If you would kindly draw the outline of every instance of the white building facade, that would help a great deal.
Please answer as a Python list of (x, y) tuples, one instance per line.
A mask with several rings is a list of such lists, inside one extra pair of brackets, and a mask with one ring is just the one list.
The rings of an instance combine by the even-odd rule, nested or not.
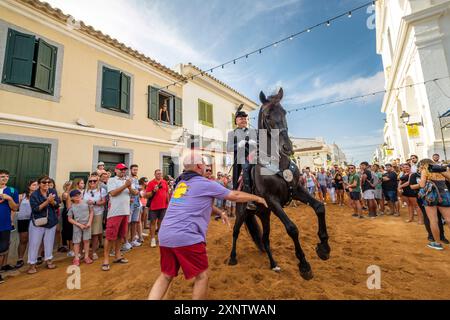
[(244, 110), (248, 113), (258, 108), (258, 104), (243, 95), (226, 84), (206, 73), (200, 77), (194, 77), (192, 80), (192, 75), (196, 75), (202, 71), (192, 64), (181, 64), (176, 67), (176, 71), (185, 76), (189, 81), (183, 85), (183, 122), (184, 132), (182, 133), (184, 143), (188, 148), (193, 145), (197, 149), (202, 150), (202, 153), (208, 160), (212, 164), (214, 173), (221, 172), (228, 172), (232, 164), (232, 157), (226, 153), (226, 142), (229, 131), (234, 129), (234, 115), (239, 105), (244, 104)]
[[(377, 158), (381, 161), (386, 162), (399, 158), (402, 162), (409, 158), (411, 154), (415, 154), (422, 158), (430, 158), (433, 153), (439, 153), (444, 159), (444, 151), (439, 116), (445, 113), (450, 107), (450, 0), (377, 0), (376, 5), (376, 29), (377, 53), (382, 56), (385, 78), (385, 88), (387, 92), (384, 97), (381, 111), (386, 114), (386, 121), (384, 129), (384, 144), (381, 152), (377, 152)], [(442, 118), (443, 125), (450, 122), (450, 118)], [(448, 144), (450, 136), (444, 132), (444, 139)]]
[(308, 167), (312, 170), (317, 170), (321, 168), (328, 168), (336, 164), (340, 166), (346, 166), (346, 157), (344, 153), (337, 144), (327, 144), (322, 137), (314, 138), (296, 138), (290, 137), (293, 144), (294, 152), (294, 157), (298, 167), (302, 169)]

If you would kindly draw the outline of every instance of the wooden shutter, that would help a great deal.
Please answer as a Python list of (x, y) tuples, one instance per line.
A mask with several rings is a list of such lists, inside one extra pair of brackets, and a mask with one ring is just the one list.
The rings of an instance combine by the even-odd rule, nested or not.
[(206, 121), (206, 103), (204, 101), (200, 100), (199, 99), (198, 106), (198, 116), (199, 122), (204, 123), (202, 122)]
[(3, 82), (22, 85), (31, 86), (32, 78), (33, 62), (35, 43), (35, 36), (21, 33), (9, 28), (5, 56), (4, 72), (3, 77)]
[(174, 114), (175, 118), (174, 120), (174, 124), (178, 126), (182, 126), (182, 99), (175, 97), (175, 110)]
[(207, 116), (206, 121), (210, 126), (213, 126), (213, 105), (211, 104), (207, 104), (206, 107), (207, 112), (206, 113)]
[(231, 123), (232, 129), (235, 129), (237, 126), (235, 122), (235, 114), (231, 114)]
[(102, 107), (109, 108), (113, 108), (120, 109), (120, 91), (121, 76), (119, 70), (114, 70), (103, 66), (102, 94), (102, 99), (101, 103)]
[(54, 80), (56, 65), (57, 48), (49, 44), (40, 38), (38, 41), (37, 48), (36, 75), (35, 76), (34, 87), (48, 93), (52, 94), (54, 90)]
[(123, 73), (121, 73), (121, 88), (120, 107), (121, 111), (125, 113), (129, 113), (130, 111), (130, 86), (131, 78)]
[(148, 88), (148, 117), (151, 119), (155, 120), (159, 120), (159, 92), (157, 88), (150, 86)]

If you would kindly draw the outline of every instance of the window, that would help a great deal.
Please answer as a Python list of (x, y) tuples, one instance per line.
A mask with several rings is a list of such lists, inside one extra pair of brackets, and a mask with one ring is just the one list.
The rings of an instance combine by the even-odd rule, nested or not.
[(69, 175), (69, 180), (73, 181), (74, 180), (78, 178), (84, 179), (83, 180), (86, 185), (88, 180), (88, 179), (90, 175), (90, 172), (70, 172)]
[(114, 173), (115, 166), (120, 163), (126, 163), (126, 154), (122, 153), (110, 152), (100, 151), (98, 155), (98, 162), (101, 162), (100, 161), (105, 163), (105, 170), (109, 170)]
[(123, 72), (103, 66), (102, 75), (101, 105), (103, 109), (104, 108), (119, 112), (130, 114), (130, 96), (131, 78)]
[(51, 45), (42, 39), (38, 39), (33, 35), (22, 33), (12, 29), (8, 29), (8, 33), (5, 53), (4, 70), (2, 78), (2, 82), (16, 86), (22, 87), (52, 95), (54, 94), (54, 88), (57, 52), (57, 48)]
[(237, 127), (237, 126), (235, 122), (235, 115), (233, 112), (231, 115), (231, 125), (232, 129), (238, 128)]
[(175, 177), (175, 166), (171, 156), (163, 156), (163, 177), (166, 178), (169, 174), (171, 177)]
[(198, 101), (198, 108), (199, 122), (204, 125), (212, 127), (214, 127), (213, 120), (213, 105), (207, 102), (200, 99)]
[(177, 126), (182, 126), (182, 99), (174, 96), (155, 87), (149, 86), (148, 89), (148, 118), (158, 121), (166, 122), (166, 123)]

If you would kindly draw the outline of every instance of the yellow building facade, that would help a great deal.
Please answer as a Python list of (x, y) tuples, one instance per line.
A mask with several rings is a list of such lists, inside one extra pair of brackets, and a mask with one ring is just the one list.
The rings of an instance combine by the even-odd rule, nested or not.
[[(166, 173), (178, 172), (172, 150), (178, 143), (177, 136), (182, 126), (182, 86), (183, 76), (84, 24), (72, 21), (70, 17), (39, 1), (23, 0), (0, 0), (0, 72), (2, 79), (0, 86), (0, 167), (8, 169), (11, 174), (11, 183), (22, 189), (28, 179), (45, 172), (55, 179), (59, 187), (67, 180), (94, 170), (98, 161), (102, 161), (111, 166), (117, 162), (122, 161), (129, 165), (135, 163), (139, 165), (141, 175), (152, 176), (155, 168), (164, 168)], [(170, 120), (162, 122), (154, 117), (165, 100), (171, 113)], [(166, 89), (159, 89), (177, 81), (181, 83)]]

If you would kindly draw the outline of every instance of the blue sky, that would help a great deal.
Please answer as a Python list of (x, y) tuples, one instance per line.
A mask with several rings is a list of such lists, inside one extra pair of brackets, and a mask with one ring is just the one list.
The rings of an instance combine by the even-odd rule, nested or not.
[[(52, 5), (110, 35), (166, 65), (172, 67), (181, 62), (186, 63), (191, 62), (203, 69), (207, 69), (251, 51), (367, 2), (367, 0), (243, 0), (151, 0), (112, 0), (46, 0)], [(375, 29), (369, 29), (366, 22), (371, 16), (364, 8), (350, 18), (344, 17), (327, 27), (323, 26), (292, 40), (266, 50), (260, 55), (252, 56), (245, 60), (215, 71), (213, 75), (229, 84), (250, 98), (257, 102), (260, 90), (270, 93), (280, 86), (284, 89), (285, 97), (282, 103), (286, 110), (362, 94), (383, 89), (384, 79), (381, 58), (376, 54)], [(383, 115), (380, 111), (383, 96), (379, 96), (288, 114), (289, 134), (296, 137), (323, 137), (328, 144), (335, 142), (342, 147), (348, 159), (357, 162), (371, 159), (376, 145), (382, 143)]]

